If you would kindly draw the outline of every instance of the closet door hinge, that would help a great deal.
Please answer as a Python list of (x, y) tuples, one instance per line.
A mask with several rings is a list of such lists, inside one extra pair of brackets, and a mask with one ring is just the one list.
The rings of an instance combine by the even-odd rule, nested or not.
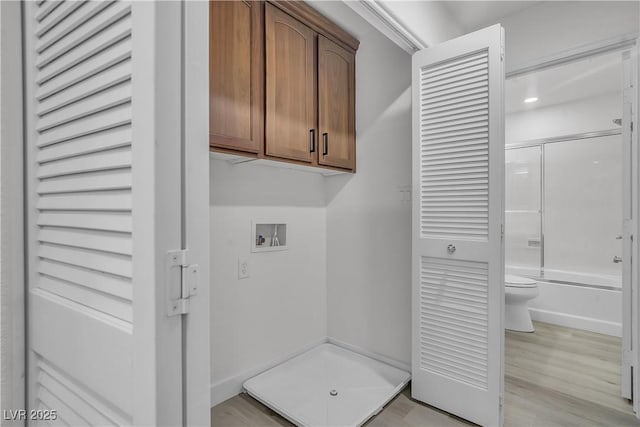
[(188, 250), (174, 250), (168, 252), (165, 261), (165, 277), (167, 301), (167, 316), (173, 316), (183, 314), (189, 313), (189, 302), (191, 297), (197, 294), (199, 273), (199, 265), (189, 263), (189, 254)]

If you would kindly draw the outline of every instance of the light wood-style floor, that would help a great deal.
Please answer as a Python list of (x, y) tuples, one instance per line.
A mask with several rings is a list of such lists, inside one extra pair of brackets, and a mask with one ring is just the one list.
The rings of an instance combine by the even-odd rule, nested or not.
[[(505, 426), (542, 427), (636, 426), (640, 425), (633, 413), (631, 404), (620, 396), (620, 365), (621, 343), (619, 338), (541, 323), (535, 323), (536, 332), (532, 334), (512, 332), (506, 332), (505, 401)], [(411, 399), (409, 386), (379, 414), (367, 423), (368, 427), (443, 427), (466, 426), (466, 422), (429, 406)], [(212, 427), (291, 426), (287, 421), (244, 393), (213, 408)]]

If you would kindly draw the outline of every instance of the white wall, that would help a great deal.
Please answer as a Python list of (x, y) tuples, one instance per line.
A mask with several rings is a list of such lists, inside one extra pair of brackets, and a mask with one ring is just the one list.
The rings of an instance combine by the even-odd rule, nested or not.
[(620, 93), (585, 99), (579, 101), (507, 114), (505, 124), (505, 140), (507, 144), (535, 139), (544, 138), (610, 129), (617, 127), (611, 120), (622, 117), (622, 99)]
[(506, 32), (506, 64), (507, 72), (513, 69), (540, 59), (559, 54), (578, 47), (627, 34), (639, 32), (640, 14), (639, 2), (631, 1), (545, 1), (499, 20)]
[(401, 202), (398, 187), (409, 186), (411, 178), (411, 137), (410, 56), (365, 22), (344, 4), (337, 2), (312, 2), (313, 6), (355, 35), (361, 42), (356, 61), (357, 154), (357, 173), (352, 176), (327, 177), (327, 242), (328, 332), (331, 337), (372, 352), (409, 364), (411, 346), (410, 335), (411, 279), (410, 275), (411, 251), (411, 203)]
[(464, 34), (463, 28), (459, 25), (446, 7), (441, 2), (431, 1), (401, 1), (395, 0), (382, 2), (381, 6), (405, 27), (410, 28), (414, 36), (426, 46), (433, 46), (442, 42)]
[[(236, 394), (244, 380), (283, 358), (326, 337), (326, 209), (323, 177), (315, 174), (246, 164), (233, 166), (224, 161), (210, 160), (211, 189), (210, 208), (211, 232), (211, 305), (212, 403), (216, 404)], [(264, 253), (250, 253), (251, 220), (271, 220), (287, 224), (287, 251)], [(250, 278), (238, 280), (238, 261), (239, 257), (248, 258)]]

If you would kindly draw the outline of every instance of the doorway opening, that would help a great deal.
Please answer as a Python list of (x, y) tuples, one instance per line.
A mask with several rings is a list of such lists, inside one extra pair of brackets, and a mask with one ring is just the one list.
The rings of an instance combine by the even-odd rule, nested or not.
[[(632, 150), (630, 134), (624, 127), (630, 127), (630, 114), (624, 114), (629, 102), (623, 95), (631, 65), (628, 52), (618, 50), (584, 58), (508, 79), (505, 85), (505, 144), (505, 325), (506, 329), (505, 374), (505, 421), (530, 416), (535, 423), (568, 422), (566, 407), (581, 408), (569, 416), (576, 422), (601, 417), (609, 423), (624, 425), (635, 422), (631, 392), (631, 366), (627, 356), (631, 345), (631, 262)], [(549, 398), (557, 403), (549, 407)], [(545, 401), (546, 411), (539, 410)]]

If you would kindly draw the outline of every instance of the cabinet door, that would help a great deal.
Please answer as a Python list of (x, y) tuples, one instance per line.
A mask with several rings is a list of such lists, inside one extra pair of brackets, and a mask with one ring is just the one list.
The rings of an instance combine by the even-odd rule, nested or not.
[(311, 163), (315, 160), (313, 154), (315, 149), (313, 141), (316, 133), (316, 48), (315, 43), (316, 33), (309, 28), (271, 4), (267, 4), (265, 14), (266, 52), (266, 155)]
[(263, 102), (264, 63), (262, 59), (263, 45), (263, 28), (262, 11), (263, 3), (258, 1), (211, 1), (210, 6), (210, 146), (221, 148), (257, 153), (261, 150), (264, 135)]
[(319, 164), (354, 170), (355, 166), (355, 53), (349, 51), (320, 35), (318, 39), (318, 95), (319, 117)]

